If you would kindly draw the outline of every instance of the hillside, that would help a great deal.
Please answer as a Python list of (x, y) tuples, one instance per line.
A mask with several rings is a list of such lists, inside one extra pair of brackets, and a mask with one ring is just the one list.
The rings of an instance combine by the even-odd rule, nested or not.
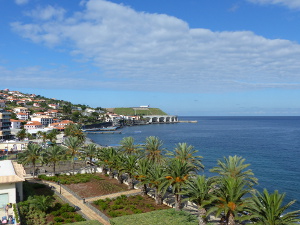
[(167, 113), (163, 112), (161, 109), (157, 108), (143, 108), (137, 107), (135, 108), (112, 108), (106, 109), (107, 111), (112, 112), (119, 115), (124, 115), (128, 116), (139, 115), (143, 116), (144, 115), (167, 115)]

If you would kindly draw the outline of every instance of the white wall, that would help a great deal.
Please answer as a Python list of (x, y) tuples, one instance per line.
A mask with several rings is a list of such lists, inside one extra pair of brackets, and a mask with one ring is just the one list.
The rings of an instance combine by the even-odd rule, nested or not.
[(7, 198), (9, 198), (9, 202), (6, 203), (16, 203), (16, 192), (15, 183), (10, 183), (12, 184), (7, 183), (9, 184), (0, 184), (0, 194), (3, 194), (8, 193), (9, 197)]

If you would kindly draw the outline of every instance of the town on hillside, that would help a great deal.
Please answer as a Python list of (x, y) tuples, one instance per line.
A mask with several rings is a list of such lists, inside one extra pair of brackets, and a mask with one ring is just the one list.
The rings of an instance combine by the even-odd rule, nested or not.
[[(43, 133), (49, 133), (54, 130), (61, 132), (70, 124), (79, 124), (84, 131), (101, 129), (106, 130), (114, 130), (124, 126), (141, 125), (155, 123), (169, 123), (178, 122), (177, 116), (169, 116), (158, 108), (150, 108), (149, 104), (137, 107), (121, 108), (106, 108), (98, 107), (94, 108), (81, 104), (72, 104), (71, 102), (49, 98), (35, 94), (28, 94), (17, 91), (12, 91), (8, 89), (0, 90), (0, 152), (9, 151), (17, 151), (22, 150), (26, 147), (26, 143), (35, 138)], [(25, 141), (23, 144), (19, 141)]]

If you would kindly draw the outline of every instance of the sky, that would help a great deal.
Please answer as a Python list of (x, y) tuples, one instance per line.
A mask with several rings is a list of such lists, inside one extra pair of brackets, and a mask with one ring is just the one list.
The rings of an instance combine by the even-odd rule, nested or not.
[(22, 92), (70, 101), (75, 104), (84, 104), (94, 107), (129, 107), (145, 105), (161, 109), (171, 115), (186, 116), (300, 116), (300, 0), (129, 0), (0, 0), (0, 89), (18, 90)]

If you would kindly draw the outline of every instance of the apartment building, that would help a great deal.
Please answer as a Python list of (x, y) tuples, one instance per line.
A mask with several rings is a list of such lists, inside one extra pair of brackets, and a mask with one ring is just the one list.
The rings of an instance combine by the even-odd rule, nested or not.
[(3, 139), (9, 139), (11, 135), (10, 128), (11, 124), (10, 119), (10, 112), (5, 111), (5, 110), (0, 108), (0, 140)]

